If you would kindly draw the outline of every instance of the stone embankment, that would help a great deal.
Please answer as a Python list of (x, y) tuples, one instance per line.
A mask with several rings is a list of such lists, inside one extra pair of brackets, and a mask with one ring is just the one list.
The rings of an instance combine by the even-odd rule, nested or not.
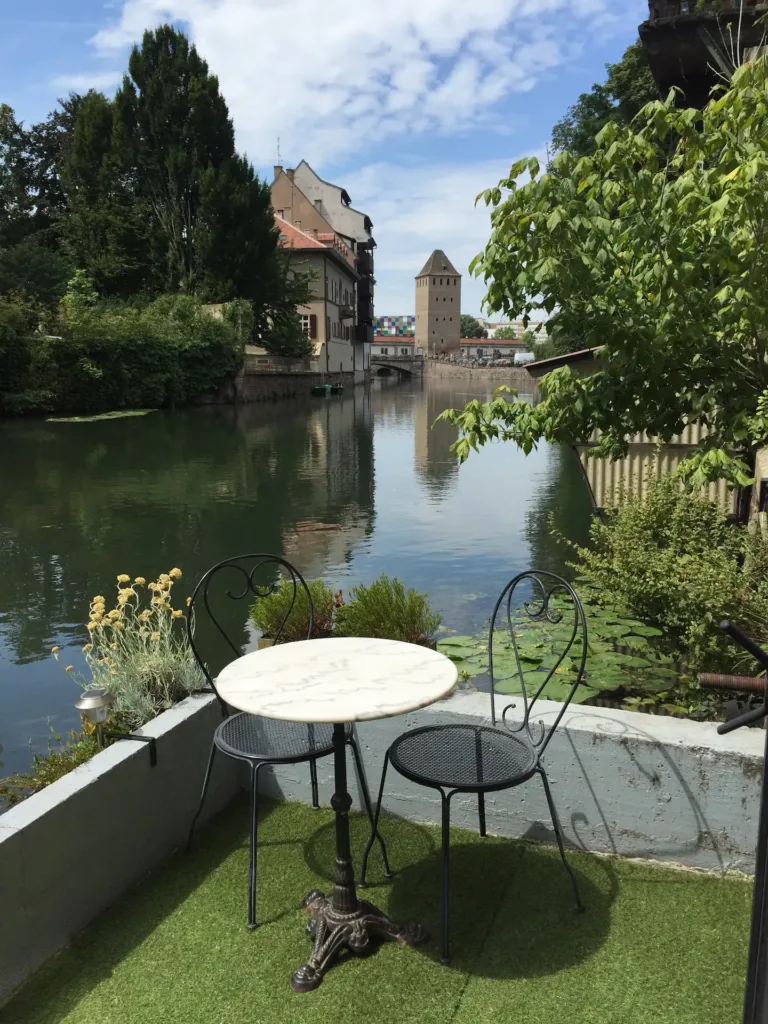
[(424, 372), (425, 377), (452, 379), (470, 379), (479, 383), (492, 382), (495, 388), (506, 383), (522, 394), (534, 394), (537, 390), (537, 382), (524, 368), (514, 367), (473, 367), (441, 362), (433, 360), (426, 360)]

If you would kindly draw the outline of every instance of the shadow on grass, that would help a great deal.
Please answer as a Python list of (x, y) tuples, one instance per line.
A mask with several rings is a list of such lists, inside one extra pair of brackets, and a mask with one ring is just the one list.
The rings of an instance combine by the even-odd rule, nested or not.
[[(591, 957), (606, 940), (610, 926), (610, 908), (618, 893), (618, 880), (612, 862), (582, 854), (568, 853), (586, 910), (583, 914), (575, 912), (572, 888), (556, 848), (541, 846), (527, 839), (517, 841), (491, 836), (485, 839), (464, 830), (454, 830), (450, 860), (451, 882), (450, 932), (453, 969), (485, 977), (504, 979), (550, 975)], [(441, 914), (442, 866), (439, 829), (388, 816), (380, 822), (395, 876), (389, 882), (383, 881), (383, 867), (378, 846), (372, 851), (368, 873), (369, 888), (360, 893), (400, 923), (415, 919), (431, 932), (431, 940), (418, 950), (430, 959), (438, 960)], [(332, 821), (315, 831), (305, 845), (305, 860), (314, 872), (327, 880), (330, 893), (336, 840)], [(368, 836), (368, 820), (356, 817), (351, 819), (353, 854), (358, 877), (361, 851)], [(549, 829), (537, 821), (528, 832), (537, 839), (555, 839)]]
[[(191, 850), (187, 854), (183, 849), (174, 853), (148, 877), (124, 895), (64, 949), (50, 959), (0, 1012), (0, 1024), (28, 1024), (43, 1019), (49, 1024), (63, 1020), (100, 981), (110, 977), (117, 966), (187, 900), (238, 848), (248, 844), (248, 800), (239, 799), (196, 831)], [(222, 910), (236, 925), (246, 926), (247, 870), (245, 866), (242, 875), (242, 885), (232, 893), (229, 905), (222, 904)], [(260, 811), (260, 823), (279, 805), (265, 801)], [(51, 1003), (51, 992), (55, 992), (55, 1010)]]

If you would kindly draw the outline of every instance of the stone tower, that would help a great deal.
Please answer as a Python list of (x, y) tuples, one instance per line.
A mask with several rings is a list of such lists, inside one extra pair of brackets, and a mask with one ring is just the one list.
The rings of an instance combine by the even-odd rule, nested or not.
[(422, 347), (425, 355), (436, 356), (460, 353), (461, 277), (442, 250), (434, 250), (416, 279), (415, 299), (416, 317), (415, 340), (416, 349)]

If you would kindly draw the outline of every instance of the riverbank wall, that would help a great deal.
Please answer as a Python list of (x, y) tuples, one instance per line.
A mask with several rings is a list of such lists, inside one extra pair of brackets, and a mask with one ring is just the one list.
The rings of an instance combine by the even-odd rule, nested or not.
[(329, 375), (311, 369), (310, 360), (294, 360), (283, 357), (252, 355), (247, 353), (241, 370), (235, 379), (229, 382), (219, 391), (208, 398), (206, 404), (229, 404), (268, 401), (310, 394), (316, 384), (341, 382), (346, 390), (363, 384), (370, 375), (361, 370), (350, 372), (337, 372)]
[(496, 387), (506, 384), (522, 394), (534, 394), (538, 387), (536, 380), (523, 368), (509, 367), (473, 367), (441, 362), (429, 359), (425, 361), (424, 372), (425, 377), (448, 379), (470, 379), (478, 383), (490, 382)]

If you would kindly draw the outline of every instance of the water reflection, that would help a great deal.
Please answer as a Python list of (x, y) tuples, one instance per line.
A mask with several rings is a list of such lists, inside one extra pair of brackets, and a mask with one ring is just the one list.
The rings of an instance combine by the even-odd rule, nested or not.
[[(29, 765), (28, 738), (36, 749), (45, 749), (48, 715), (61, 732), (77, 723), (72, 704), (78, 689), (48, 653), (55, 643), (67, 648), (64, 663), (78, 664), (90, 596), (111, 591), (117, 573), (152, 575), (178, 565), (185, 571), (178, 594), (186, 596), (194, 579), (213, 563), (232, 554), (259, 550), (284, 554), (309, 578), (324, 575), (329, 584), (346, 589), (386, 571), (427, 592), (447, 623), (462, 630), (477, 628), (489, 614), (488, 603), (510, 575), (534, 561), (542, 567), (561, 568), (564, 559), (546, 533), (546, 516), (554, 508), (570, 537), (583, 540), (590, 508), (585, 484), (572, 473), (566, 452), (544, 447), (528, 459), (510, 446), (489, 446), (460, 468), (448, 451), (456, 433), (447, 423), (429, 429), (440, 410), (490, 393), (471, 393), (470, 382), (414, 381), (404, 386), (388, 381), (338, 397), (246, 406), (154, 413), (146, 417), (89, 424), (5, 422), (0, 427), (0, 673), (0, 735), (6, 772)], [(247, 641), (245, 609), (236, 624)]]

